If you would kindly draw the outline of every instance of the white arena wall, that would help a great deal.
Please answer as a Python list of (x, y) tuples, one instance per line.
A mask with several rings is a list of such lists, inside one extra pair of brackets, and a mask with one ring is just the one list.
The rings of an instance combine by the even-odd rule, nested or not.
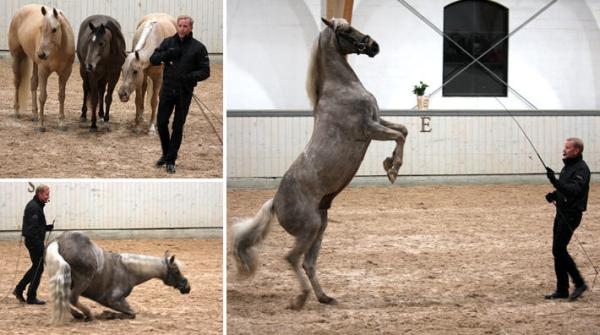
[[(470, 111), (466, 112), (433, 110), (428, 112), (410, 111), (384, 111), (383, 118), (406, 125), (409, 132), (404, 151), (404, 164), (400, 171), (400, 176), (502, 175), (543, 175), (545, 170), (531, 146), (516, 124), (506, 111)], [(289, 166), (302, 151), (312, 132), (313, 120), (309, 112), (285, 112), (261, 112), (238, 111), (228, 116), (227, 175), (229, 179), (242, 178), (277, 178), (282, 176)], [(562, 166), (561, 156), (565, 138), (575, 136), (582, 138), (585, 144), (584, 158), (593, 172), (600, 172), (600, 138), (597, 134), (600, 127), (600, 119), (595, 111), (572, 113), (561, 111), (510, 112), (524, 129), (546, 164), (558, 172)], [(391, 154), (396, 142), (372, 141), (362, 165), (356, 176), (385, 176), (382, 165), (383, 159)], [(422, 116), (429, 116), (430, 132), (422, 132)]]
[[(175, 17), (181, 14), (187, 14), (194, 18), (193, 36), (205, 44), (209, 53), (219, 55), (223, 53), (223, 0), (114, 0), (100, 1), (82, 0), (78, 1), (68, 0), (48, 0), (33, 2), (57, 8), (63, 11), (71, 24), (77, 37), (81, 22), (89, 16), (96, 14), (104, 14), (114, 17), (121, 25), (127, 45), (127, 50), (130, 50), (137, 21), (146, 14), (157, 12), (164, 12)], [(21, 7), (32, 2), (25, 0), (1, 0), (0, 6), (0, 50), (8, 50), (8, 35), (9, 25), (13, 14)]]
[[(36, 185), (43, 183), (51, 187), (50, 200), (44, 210), (48, 223), (55, 221), (55, 235), (64, 230), (82, 230), (94, 236), (114, 238), (221, 238), (223, 225), (223, 181), (199, 180), (57, 180), (36, 179), (31, 181)], [(24, 207), (34, 194), (27, 191), (29, 180), (5, 180), (0, 181), (0, 239), (14, 238), (20, 235)]]

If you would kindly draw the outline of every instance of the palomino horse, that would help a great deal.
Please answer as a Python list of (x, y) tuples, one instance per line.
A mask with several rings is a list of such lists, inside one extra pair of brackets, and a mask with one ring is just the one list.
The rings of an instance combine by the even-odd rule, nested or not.
[[(335, 300), (323, 292), (316, 275), (316, 261), (320, 250), (323, 234), (327, 226), (327, 212), (335, 196), (347, 186), (359, 168), (371, 140), (396, 140), (396, 146), (391, 158), (386, 158), (384, 163), (390, 182), (394, 182), (402, 162), (403, 148), (407, 132), (406, 127), (379, 119), (377, 103), (373, 95), (366, 90), (346, 60), (346, 55), (351, 53), (366, 54), (373, 58), (379, 51), (378, 44), (368, 36), (354, 29), (343, 19), (322, 20), (326, 25), (313, 47), (307, 82), (308, 95), (314, 107), (314, 128), (312, 136), (304, 150), (284, 175), (274, 198), (267, 201), (254, 218), (235, 224), (233, 234), (233, 254), (236, 260), (239, 274), (247, 277), (255, 272), (258, 262), (253, 247), (267, 236), (274, 213), (282, 227), (296, 239), (295, 245), (286, 257), (301, 285), (301, 293), (289, 306), (294, 309), (302, 308), (309, 294), (311, 284), (319, 303), (336, 304)], [(305, 274), (301, 271), (300, 262), (302, 256)]]
[(52, 295), (54, 323), (63, 323), (67, 321), (69, 312), (77, 319), (92, 320), (91, 311), (79, 301), (80, 295), (95, 301), (120, 313), (105, 311), (97, 318), (110, 319), (133, 319), (136, 315), (125, 299), (132, 292), (132, 288), (153, 278), (161, 279), (166, 285), (176, 288), (183, 294), (190, 293), (190, 286), (187, 279), (181, 274), (179, 262), (165, 252), (165, 257), (157, 257), (124, 253), (120, 254), (105, 251), (80, 232), (64, 232), (49, 244), (46, 250), (45, 262), (50, 280), (50, 290)]
[[(92, 116), (90, 131), (97, 131), (96, 119), (96, 111), (99, 103), (99, 115), (104, 121), (109, 130), (109, 113), (112, 100), (112, 93), (118, 81), (121, 69), (126, 57), (125, 50), (125, 40), (122, 34), (120, 25), (113, 17), (102, 15), (94, 15), (85, 19), (80, 26), (77, 48), (77, 55), (80, 65), (80, 74), (83, 80), (83, 87), (84, 95), (82, 109), (81, 120), (86, 121), (88, 105), (90, 105)], [(106, 112), (103, 107), (103, 99), (105, 99)], [(103, 96), (106, 91), (106, 97)]]
[[(138, 22), (136, 32), (133, 39), (133, 48), (131, 53), (127, 57), (123, 66), (122, 75), (122, 83), (118, 92), (121, 101), (127, 102), (135, 89), (136, 94), (135, 101), (136, 107), (135, 128), (135, 132), (139, 133), (141, 131), (140, 126), (144, 109), (144, 98), (150, 85), (152, 95), (150, 100), (151, 108), (151, 116), (149, 124), (149, 132), (155, 132), (156, 114), (157, 110), (159, 93), (162, 85), (162, 77), (163, 65), (152, 66), (148, 60), (154, 51), (166, 37), (170, 37), (176, 33), (176, 23), (175, 18), (167, 14), (161, 13), (147, 14)], [(152, 81), (149, 86), (148, 78)]]
[[(73, 31), (70, 24), (62, 12), (56, 9), (51, 10), (41, 5), (30, 4), (23, 7), (16, 12), (11, 21), (9, 30), (8, 41), (9, 49), (14, 62), (12, 68), (14, 73), (15, 95), (14, 110), (17, 117), (26, 109), (27, 87), (31, 86), (33, 121), (38, 120), (38, 131), (45, 132), (44, 113), (44, 108), (47, 97), (47, 92), (46, 88), (49, 75), (53, 72), (57, 72), (59, 81), (59, 130), (66, 130), (64, 123), (64, 111), (65, 89), (66, 83), (71, 73), (75, 52)], [(39, 116), (36, 93), (39, 84), (40, 89), (39, 96)], [(31, 73), (30, 84), (27, 79)]]

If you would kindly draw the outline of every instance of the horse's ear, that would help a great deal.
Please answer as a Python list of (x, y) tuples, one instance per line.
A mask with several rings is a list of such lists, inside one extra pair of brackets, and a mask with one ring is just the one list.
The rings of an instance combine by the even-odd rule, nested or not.
[(175, 260), (175, 256), (173, 254), (169, 260), (169, 264), (171, 265), (173, 264)]
[(45, 16), (47, 12), (44, 6), (42, 6), (41, 9), (41, 13)]
[(53, 14), (57, 19), (58, 17), (58, 12), (55, 7), (54, 9), (53, 7)]
[(89, 22), (89, 27), (93, 32), (95, 28), (95, 27), (92, 22)]
[(135, 51), (135, 56), (138, 61), (140, 59), (139, 54), (139, 52), (137, 51)]
[(322, 17), (321, 19), (324, 24), (333, 29), (334, 27), (333, 20), (327, 20), (327, 19)]

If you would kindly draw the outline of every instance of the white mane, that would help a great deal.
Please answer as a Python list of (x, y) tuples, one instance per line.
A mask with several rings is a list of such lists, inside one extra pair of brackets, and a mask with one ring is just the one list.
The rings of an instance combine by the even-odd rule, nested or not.
[(147, 39), (151, 32), (154, 25), (157, 21), (157, 20), (158, 19), (154, 18), (153, 19), (146, 22), (145, 23), (142, 32), (138, 41), (134, 49), (134, 51), (138, 51), (143, 48), (145, 44)]

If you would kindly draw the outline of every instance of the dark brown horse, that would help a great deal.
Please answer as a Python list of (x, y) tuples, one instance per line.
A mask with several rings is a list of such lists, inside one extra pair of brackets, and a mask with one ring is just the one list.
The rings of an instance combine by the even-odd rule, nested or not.
[(360, 166), (371, 140), (392, 140), (397, 142), (392, 156), (385, 159), (383, 164), (390, 181), (394, 182), (402, 162), (403, 148), (407, 132), (406, 127), (379, 119), (377, 102), (373, 95), (366, 90), (346, 60), (346, 55), (351, 53), (366, 54), (373, 58), (379, 51), (379, 46), (374, 40), (353, 28), (343, 19), (322, 20), (326, 25), (314, 45), (307, 81), (307, 90), (314, 107), (314, 127), (312, 135), (304, 150), (284, 175), (274, 198), (266, 202), (255, 217), (235, 225), (233, 233), (233, 253), (237, 263), (239, 274), (248, 276), (254, 273), (258, 263), (253, 247), (267, 235), (272, 218), (276, 215), (281, 226), (297, 239), (295, 245), (286, 257), (301, 286), (301, 292), (292, 303), (290, 307), (294, 309), (302, 308), (310, 292), (311, 284), (319, 303), (334, 304), (335, 300), (323, 292), (316, 275), (316, 261), (320, 250), (323, 234), (327, 226), (327, 212), (333, 200), (349, 183)]
[(126, 319), (135, 319), (135, 313), (128, 304), (126, 300), (134, 287), (153, 278), (161, 279), (166, 285), (176, 288), (183, 294), (190, 293), (190, 286), (187, 279), (181, 274), (178, 261), (173, 256), (157, 257), (124, 253), (120, 254), (105, 251), (80, 232), (64, 232), (49, 244), (46, 250), (45, 262), (50, 280), (50, 290), (52, 295), (54, 323), (63, 323), (68, 320), (69, 311), (75, 318), (89, 320), (93, 318), (91, 311), (78, 300), (81, 295), (119, 312), (104, 311), (98, 318), (111, 319), (117, 318)]
[[(107, 129), (109, 129), (109, 113), (112, 100), (112, 94), (120, 76), (121, 68), (125, 60), (125, 40), (122, 34), (120, 25), (113, 17), (102, 15), (94, 15), (85, 19), (80, 26), (77, 48), (77, 55), (80, 65), (80, 74), (83, 80), (83, 90), (84, 94), (81, 117), (81, 121), (86, 121), (88, 108), (91, 108), (92, 116), (90, 131), (97, 131), (97, 109), (99, 104), (98, 114), (103, 120)], [(103, 99), (106, 105), (103, 106)]]

